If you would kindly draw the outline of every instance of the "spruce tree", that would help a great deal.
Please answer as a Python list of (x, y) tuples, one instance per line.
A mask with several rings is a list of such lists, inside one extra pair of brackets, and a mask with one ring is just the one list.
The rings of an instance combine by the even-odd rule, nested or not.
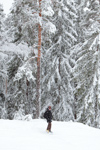
[(99, 79), (98, 71), (99, 67), (99, 63), (98, 59), (99, 55), (98, 46), (98, 41), (99, 30), (100, 26), (98, 21), (99, 19), (98, 14), (100, 13), (99, 10), (99, 5), (98, 1), (94, 0), (96, 1), (88, 1), (84, 7), (84, 19), (80, 22), (80, 26), (82, 27), (84, 31), (84, 34), (83, 39), (86, 41), (84, 42), (81, 41), (78, 45), (73, 48), (73, 57), (76, 63), (74, 69), (73, 68), (74, 76), (73, 81), (75, 89), (74, 91), (75, 95), (76, 103), (76, 119), (81, 122), (86, 123), (92, 126), (99, 126), (96, 124), (98, 124), (99, 108), (99, 93), (98, 95), (99, 87), (98, 85)]
[(50, 39), (52, 39), (50, 48), (47, 51), (45, 55), (44, 62), (46, 64), (45, 69), (45, 73), (43, 79), (43, 92), (42, 96), (45, 105), (47, 106), (48, 104), (52, 105), (53, 109), (53, 113), (54, 119), (59, 120), (74, 120), (73, 109), (73, 101), (74, 103), (73, 91), (70, 80), (72, 76), (71, 72), (72, 68), (70, 60), (70, 52), (69, 50), (72, 45), (74, 45), (77, 40), (76, 37), (77, 37), (77, 33), (75, 29), (75, 20), (77, 16), (75, 6), (73, 1), (65, 1), (67, 0), (61, 1), (57, 1), (57, 0), (53, 2), (55, 14), (52, 19), (55, 22), (53, 22), (56, 26), (57, 31), (56, 31), (55, 35)]

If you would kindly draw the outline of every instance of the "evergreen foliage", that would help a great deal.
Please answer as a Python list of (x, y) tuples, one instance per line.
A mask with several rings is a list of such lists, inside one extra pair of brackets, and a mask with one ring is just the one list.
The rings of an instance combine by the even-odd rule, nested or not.
[[(40, 117), (43, 117), (43, 114), (48, 105), (52, 106), (53, 119), (56, 120), (67, 121), (72, 120), (78, 121), (91, 126), (99, 128), (100, 112), (100, 43), (100, 5), (98, 0), (47, 0), (41, 0), (41, 9), (39, 7), (39, 0), (14, 0), (11, 10), (10, 14), (6, 18), (3, 11), (3, 7), (0, 3), (0, 86), (0, 118), (7, 119), (14, 119), (18, 118), (22, 119), (26, 115), (30, 115), (34, 118), (36, 118), (37, 106), (36, 108), (37, 101), (36, 97), (37, 77), (37, 63), (38, 41), (38, 25), (40, 25), (42, 30), (41, 35), (42, 35), (41, 52), (41, 70), (40, 74), (41, 84), (41, 96), (39, 105), (40, 113)], [(41, 18), (39, 13), (41, 11)]]
[(83, 44), (82, 42), (73, 48), (73, 53), (71, 57), (73, 57), (75, 61), (75, 66), (73, 70), (73, 82), (75, 89), (74, 91), (75, 95), (75, 114), (77, 121), (79, 121), (95, 127), (97, 126), (98, 128), (99, 124), (97, 120), (99, 120), (99, 92), (98, 94), (99, 88), (99, 74), (98, 76), (99, 70), (99, 58), (100, 52), (98, 51), (99, 47), (99, 34), (100, 26), (98, 22), (99, 6), (100, 8), (98, 1), (90, 1), (92, 2), (85, 3), (86, 5), (84, 6), (88, 8), (86, 10), (84, 13), (84, 21), (83, 19), (80, 23), (82, 27), (84, 30), (84, 40)]
[(6, 42), (5, 34), (4, 29), (5, 31), (5, 21), (4, 23), (5, 19), (5, 16), (3, 8), (3, 7), (0, 3), (0, 45), (4, 44), (5, 40)]
[[(53, 17), (56, 21), (55, 23), (57, 31), (56, 32), (52, 39), (52, 44), (50, 48), (46, 51), (44, 62), (45, 66), (45, 73), (43, 76), (43, 92), (42, 94), (43, 98), (43, 102), (45, 99), (46, 103), (46, 106), (49, 102), (52, 106), (53, 104), (53, 115), (55, 120), (70, 120), (70, 119), (74, 120), (73, 111), (73, 100), (74, 102), (73, 94), (73, 90), (70, 82), (71, 76), (71, 72), (72, 68), (70, 62), (69, 54), (70, 54), (69, 48), (77, 41), (76, 36), (77, 38), (77, 34), (75, 30), (74, 29), (74, 24), (76, 17), (76, 12), (75, 7), (71, 1), (67, 3), (67, 1), (63, 1), (63, 3), (62, 3), (59, 1), (55, 1), (54, 6), (55, 14)], [(69, 19), (72, 18), (72, 20)]]

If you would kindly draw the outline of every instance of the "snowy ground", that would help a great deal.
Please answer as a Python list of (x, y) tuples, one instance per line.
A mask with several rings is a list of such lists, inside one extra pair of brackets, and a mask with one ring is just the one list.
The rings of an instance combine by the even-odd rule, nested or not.
[(47, 133), (46, 133), (45, 129), (47, 125), (47, 123), (46, 121), (41, 119), (36, 119), (38, 120), (26, 121), (20, 121), (12, 120), (14, 121), (6, 120), (0, 120), (0, 150), (100, 150), (100, 129), (96, 129), (79, 123), (67, 122), (59, 122), (53, 121), (52, 124), (52, 128), (53, 134)]

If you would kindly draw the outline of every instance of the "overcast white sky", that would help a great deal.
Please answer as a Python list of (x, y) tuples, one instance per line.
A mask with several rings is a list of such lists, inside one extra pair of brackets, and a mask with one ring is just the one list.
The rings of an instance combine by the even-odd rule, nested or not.
[(0, 0), (0, 4), (3, 4), (3, 6), (5, 14), (8, 14), (9, 12), (10, 7), (11, 8), (13, 1), (14, 0)]

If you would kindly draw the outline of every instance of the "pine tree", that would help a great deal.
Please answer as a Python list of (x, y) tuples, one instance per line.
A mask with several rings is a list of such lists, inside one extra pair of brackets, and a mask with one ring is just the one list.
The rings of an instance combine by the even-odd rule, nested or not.
[[(34, 94), (32, 98), (32, 96), (29, 98), (33, 99), (35, 107), (34, 111), (35, 111), (34, 119), (39, 117), (39, 111), (40, 107), (39, 100), (40, 96), (39, 95), (40, 93), (37, 92), (37, 95), (36, 92), (36, 87), (38, 87), (38, 90), (40, 92), (40, 74), (41, 52), (41, 27), (42, 29), (42, 34), (48, 33), (49, 34), (55, 30), (55, 26), (49, 21), (48, 16), (52, 15), (53, 14), (53, 10), (51, 9), (50, 2), (52, 1), (48, 1), (48, 2), (44, 0), (43, 1), (39, 3), (36, 1), (31, 1), (33, 0), (27, 1), (28, 0), (24, 1), (22, 0), (20, 1), (14, 2), (12, 10), (7, 20), (12, 23), (9, 25), (11, 26), (8, 32), (9, 33), (11, 34), (12, 39), (14, 39), (14, 41), (10, 40), (13, 42), (18, 44), (19, 43), (23, 43), (22, 41), (26, 42), (29, 45), (33, 46), (32, 50), (33, 49), (36, 55), (35, 57), (31, 55), (30, 57), (32, 58), (35, 64), (37, 63), (35, 62), (38, 61), (37, 70), (38, 73), (37, 84), (35, 80), (35, 83), (33, 82), (34, 87), (30, 84), (32, 86), (30, 89), (32, 88), (33, 88)], [(22, 87), (25, 83), (27, 75), (27, 71), (26, 71), (24, 75), (26, 75), (23, 77), (22, 75), (22, 79), (21, 84), (23, 80), (23, 84)], [(29, 70), (28, 69), (24, 67), (27, 67), (26, 62), (22, 63), (24, 64), (19, 64), (23, 66), (21, 67), (27, 70)], [(34, 73), (36, 78), (36, 69), (35, 67), (35, 71), (33, 67), (33, 71), (31, 69), (30, 73), (32, 71), (32, 76)], [(28, 61), (27, 65), (31, 66), (30, 61)], [(41, 5), (41, 9), (40, 10), (39, 5)], [(16, 73), (19, 71), (15, 69)], [(38, 58), (36, 61), (36, 57), (39, 57)], [(39, 52), (37, 56), (37, 51)], [(12, 18), (12, 22), (10, 21)], [(38, 30), (39, 28), (39, 32), (38, 34)], [(32, 82), (30, 81), (28, 80), (28, 82)], [(36, 97), (38, 96), (38, 100)], [(29, 88), (27, 86), (28, 90)], [(29, 91), (31, 91), (32, 94), (32, 90)], [(28, 95), (30, 94), (28, 93), (27, 93)], [(45, 42), (44, 40), (43, 43)], [(19, 89), (17, 92), (18, 93)], [(38, 23), (38, 27), (37, 25)], [(31, 31), (31, 35), (30, 33)], [(44, 39), (46, 39), (45, 37)], [(38, 71), (39, 69), (39, 73)], [(38, 86), (39, 84), (39, 88)]]
[[(40, 98), (41, 100), (40, 96), (41, 90), (40, 92), (41, 88), (40, 86), (40, 82), (41, 78), (40, 80), (41, 65), (41, 29), (42, 31), (41, 27), (42, 29), (41, 24), (40, 22), (38, 25), (38, 51), (37, 64), (37, 88), (36, 93), (37, 91), (36, 99), (37, 97), (36, 104), (36, 110), (37, 110), (36, 114), (36, 118), (38, 118), (40, 114)], [(39, 16), (41, 20), (41, 1), (43, 0), (39, 0)]]

